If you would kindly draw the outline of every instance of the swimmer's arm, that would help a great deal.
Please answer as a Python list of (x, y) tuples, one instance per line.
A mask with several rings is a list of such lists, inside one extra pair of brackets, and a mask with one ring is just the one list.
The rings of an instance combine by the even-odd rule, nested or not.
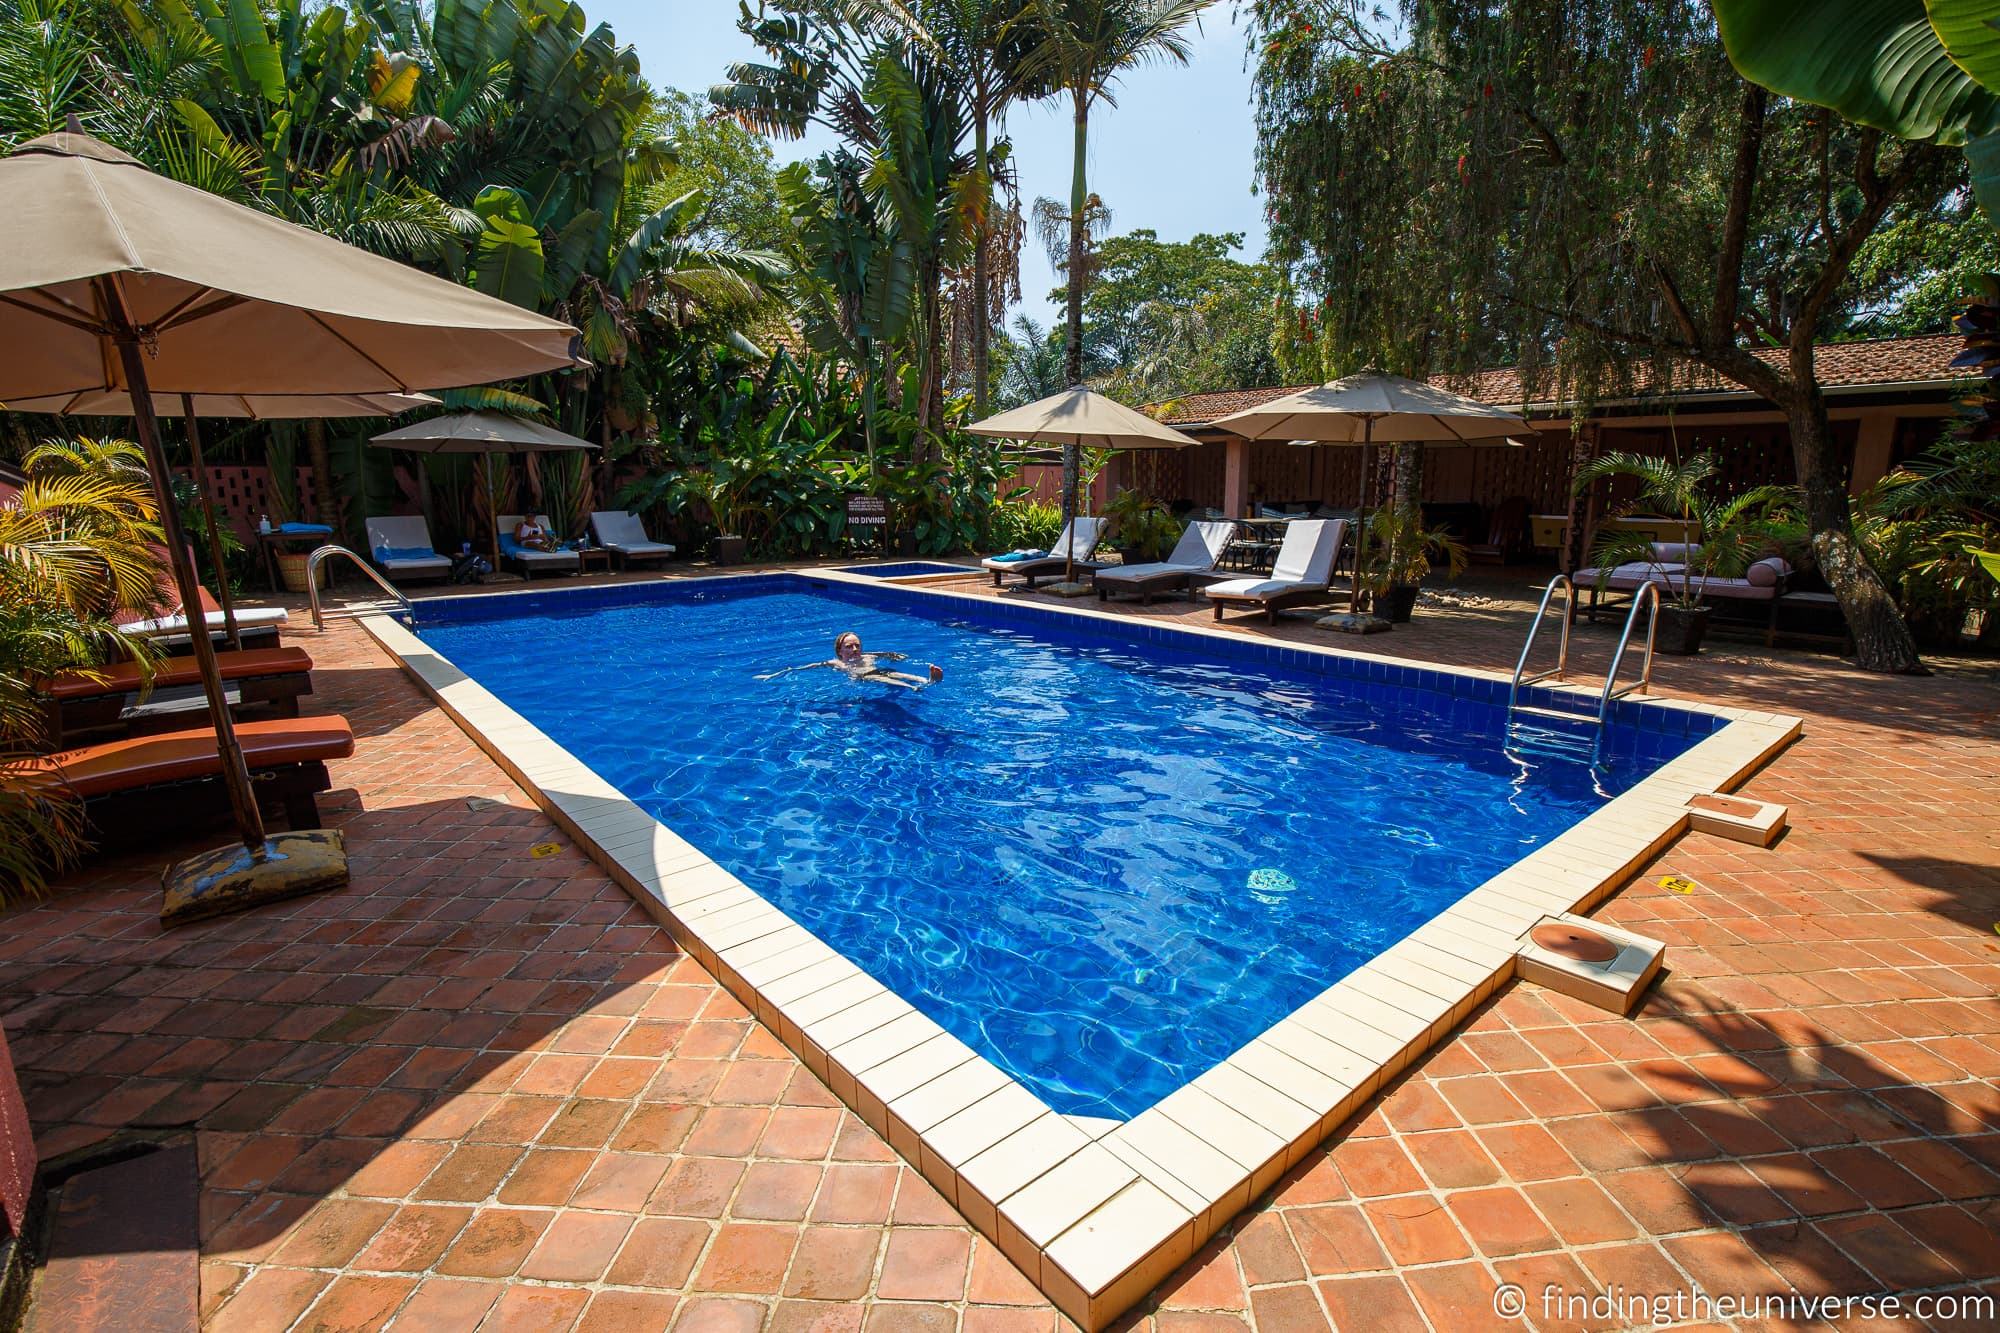
[(812, 663), (792, 666), (772, 672), (757, 675), (755, 679), (761, 681), (770, 681), (791, 673), (827, 667), (832, 664), (825, 661), (817, 661)]

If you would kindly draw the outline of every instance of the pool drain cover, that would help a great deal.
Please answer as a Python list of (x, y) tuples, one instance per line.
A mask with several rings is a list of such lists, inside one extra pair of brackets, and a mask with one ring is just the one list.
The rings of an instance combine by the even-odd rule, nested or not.
[(1606, 963), (1617, 957), (1620, 949), (1611, 940), (1595, 932), (1556, 922), (1546, 922), (1534, 928), (1530, 937), (1537, 946), (1561, 956), (1585, 963)]

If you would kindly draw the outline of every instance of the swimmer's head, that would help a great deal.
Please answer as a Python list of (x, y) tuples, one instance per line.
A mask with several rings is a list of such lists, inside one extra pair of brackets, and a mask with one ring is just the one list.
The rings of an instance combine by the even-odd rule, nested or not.
[(862, 656), (862, 644), (857, 634), (849, 630), (838, 636), (835, 643), (836, 656), (840, 661), (851, 662)]

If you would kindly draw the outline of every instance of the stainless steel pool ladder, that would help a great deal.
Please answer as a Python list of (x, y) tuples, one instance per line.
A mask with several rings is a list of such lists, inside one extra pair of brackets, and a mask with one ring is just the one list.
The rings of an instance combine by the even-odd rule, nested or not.
[[(1566, 677), (1571, 627), (1574, 615), (1575, 589), (1569, 575), (1558, 573), (1551, 580), (1537, 609), (1512, 678), (1508, 706), (1509, 722), (1519, 706), (1518, 697), (1522, 686), (1535, 684), (1548, 679), (1563, 681)], [(1553, 667), (1531, 676), (1524, 674), (1537, 637), (1559, 587), (1565, 594), (1561, 625), (1561, 634), (1556, 663)], [(1526, 707), (1519, 710), (1554, 715), (1555, 710)]]
[[(1610, 706), (1614, 700), (1633, 693), (1649, 693), (1654, 655), (1660, 599), (1659, 584), (1648, 578), (1635, 593), (1601, 692), (1597, 717), (1598, 733), (1597, 748), (1600, 759)], [(1638, 679), (1621, 689), (1615, 684), (1642, 607), (1649, 610), (1644, 654)]]
[[(333, 544), (319, 546), (309, 554), (306, 572), (310, 609), (315, 629), (323, 631), (328, 620), (357, 618), (362, 615), (396, 608), (407, 614), (412, 609), (409, 600), (360, 556), (348, 548)], [(323, 610), (320, 600), (317, 572), (324, 560), (333, 556), (345, 557), (393, 599), (393, 603), (371, 602), (344, 605), (331, 611)]]
[[(1551, 679), (1562, 681), (1566, 679), (1570, 632), (1575, 606), (1575, 586), (1568, 575), (1557, 574), (1546, 588), (1530, 628), (1511, 683), (1508, 707), (1508, 724), (1511, 728), (1516, 712), (1574, 720), (1577, 714), (1557, 709), (1519, 704), (1520, 688)], [(1647, 693), (1650, 689), (1660, 601), (1659, 585), (1649, 579), (1635, 593), (1599, 696), (1595, 720), (1598, 729), (1597, 752), (1601, 756), (1604, 732), (1612, 702), (1633, 693)], [(1559, 587), (1564, 593), (1561, 637), (1555, 666), (1530, 676), (1525, 674), (1532, 649)], [(1645, 649), (1638, 679), (1620, 689), (1616, 683), (1642, 608), (1648, 611)]]

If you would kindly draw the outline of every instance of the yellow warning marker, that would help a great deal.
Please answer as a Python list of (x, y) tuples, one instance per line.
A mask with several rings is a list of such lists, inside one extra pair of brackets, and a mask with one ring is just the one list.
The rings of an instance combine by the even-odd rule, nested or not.
[(531, 847), (530, 852), (531, 856), (536, 859), (543, 859), (558, 854), (562, 849), (561, 844), (554, 842), (545, 842)]
[(1700, 887), (1697, 882), (1679, 875), (1668, 875), (1658, 880), (1659, 886), (1671, 892), (1684, 895), (1692, 894)]

